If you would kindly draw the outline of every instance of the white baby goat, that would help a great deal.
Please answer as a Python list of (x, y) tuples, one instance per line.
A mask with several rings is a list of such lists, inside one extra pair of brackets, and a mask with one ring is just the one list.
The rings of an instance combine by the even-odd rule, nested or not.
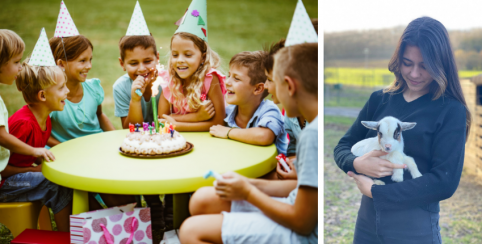
[[(381, 150), (388, 153), (386, 156), (380, 156), (380, 158), (385, 159), (395, 164), (406, 164), (413, 178), (417, 178), (422, 176), (413, 158), (404, 154), (404, 143), (402, 135), (402, 131), (408, 130), (415, 127), (416, 123), (402, 122), (395, 118), (390, 116), (386, 116), (378, 122), (374, 121), (361, 121), (362, 124), (369, 129), (376, 130), (377, 132), (377, 136), (360, 141), (352, 147), (351, 152), (356, 156), (361, 156), (373, 150)], [(394, 169), (391, 179), (396, 182), (403, 182), (403, 169)], [(385, 183), (379, 180), (374, 180), (375, 184), (380, 185), (384, 185)]]

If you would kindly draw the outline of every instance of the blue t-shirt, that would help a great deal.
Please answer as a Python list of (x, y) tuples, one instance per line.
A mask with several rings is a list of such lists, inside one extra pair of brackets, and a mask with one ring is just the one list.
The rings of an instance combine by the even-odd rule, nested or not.
[[(297, 117), (291, 118), (290, 118), (286, 116), (284, 118), (284, 125), (285, 129), (289, 136), (289, 142), (287, 150), (287, 155), (285, 156), (291, 156), (296, 154), (296, 147), (298, 140), (299, 142), (299, 137), (302, 130), (299, 124), (298, 119)], [(306, 122), (305, 127), (310, 123)]]
[[(288, 195), (288, 202), (293, 205), (295, 201), (298, 190), (300, 186), (306, 186), (318, 188), (318, 117), (316, 117), (301, 133), (296, 149), (297, 157), (296, 162), (294, 163), (297, 173), (297, 187)], [(311, 234), (307, 236), (297, 235), (301, 243), (318, 243), (318, 223)]]
[[(115, 110), (114, 112), (116, 117), (125, 117), (128, 115), (131, 98), (131, 89), (133, 81), (128, 74), (125, 74), (116, 81), (113, 86), (113, 92), (115, 104)], [(153, 108), (151, 100), (147, 101), (146, 102), (142, 96), (141, 103), (143, 118), (144, 122), (154, 122)], [(162, 92), (161, 86), (158, 86), (159, 92), (156, 97), (156, 107), (159, 103), (159, 99)]]
[[(284, 128), (284, 122), (283, 117), (279, 109), (272, 101), (268, 100), (263, 100), (248, 123), (246, 128), (260, 127), (264, 127), (272, 130), (276, 137), (275, 144), (279, 153), (282, 153), (286, 155), (286, 151), (288, 142), (286, 132)], [(226, 107), (226, 117), (224, 120), (229, 127), (234, 127), (239, 128), (235, 121), (235, 117), (237, 113), (237, 105), (230, 105)]]
[(79, 103), (73, 103), (68, 100), (65, 100), (65, 106), (63, 111), (53, 111), (50, 115), (52, 123), (52, 131), (51, 135), (60, 142), (64, 142), (76, 138), (92, 134), (103, 132), (100, 125), (97, 115), (97, 109), (99, 105), (101, 105), (104, 99), (104, 91), (100, 83), (100, 79), (94, 78), (81, 83), (83, 91), (83, 97)]

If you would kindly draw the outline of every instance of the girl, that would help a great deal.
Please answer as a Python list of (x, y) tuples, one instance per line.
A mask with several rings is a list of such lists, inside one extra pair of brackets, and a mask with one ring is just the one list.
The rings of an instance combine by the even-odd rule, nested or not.
[[(161, 83), (163, 96), (161, 96), (158, 113), (171, 124), (176, 126), (176, 130), (183, 131), (208, 131), (211, 126), (223, 123), (225, 115), (224, 96), (226, 92), (225, 83), (225, 77), (217, 70), (220, 60), (218, 54), (209, 48), (207, 43), (197, 36), (186, 32), (179, 32), (174, 34), (171, 40), (171, 48), (168, 66), (169, 74), (169, 83)], [(211, 101), (205, 101), (208, 97)]]
[[(10, 30), (2, 29), (0, 32), (0, 84), (11, 85), (17, 77), (22, 68), (21, 60), (25, 47), (23, 40), (14, 32)], [(4, 170), (7, 165), (9, 158), (11, 152), (36, 157), (34, 158), (42, 157), (46, 160), (49, 161), (54, 159), (53, 153), (44, 148), (35, 148), (24, 143), (14, 136), (9, 134), (8, 117), (8, 112), (1, 96), (0, 97), (0, 172)], [(2, 180), (1, 174), (0, 176), (0, 180)], [(3, 184), (3, 180), (0, 186)]]
[[(17, 88), (22, 94), (27, 105), (24, 106), (9, 118), (10, 133), (18, 139), (32, 147), (45, 147), (52, 128), (49, 113), (63, 110), (69, 89), (67, 89), (65, 75), (57, 66), (32, 66), (28, 64), (29, 58), (22, 64), (22, 68), (16, 80)], [(0, 189), (0, 199), (5, 202), (23, 202), (39, 200), (53, 211), (58, 230), (64, 232), (69, 232), (69, 216), (71, 212), (72, 190), (55, 184), (47, 180), (42, 173), (42, 159), (18, 153), (12, 153), (7, 166), (1, 174), (6, 179), (2, 181), (2, 185)], [(34, 163), (40, 164), (34, 167)]]
[(52, 125), (52, 136), (49, 140), (48, 145), (52, 147), (62, 142), (79, 137), (102, 132), (115, 130), (113, 125), (102, 111), (102, 104), (104, 97), (104, 92), (99, 79), (95, 78), (91, 79), (87, 79), (87, 75), (92, 66), (92, 58), (93, 46), (89, 40), (81, 34), (73, 37), (62, 38), (58, 37), (54, 37), (49, 40), (50, 46), (57, 64), (65, 72), (67, 79), (67, 86), (70, 91), (67, 97), (65, 110), (51, 113)]
[[(373, 93), (356, 120), (334, 150), (335, 160), (340, 168), (354, 178), (360, 191), (363, 195), (354, 233), (354, 243), (441, 243), (439, 220), (439, 202), (450, 197), (456, 190), (460, 179), (463, 166), (465, 144), (471, 122), (471, 118), (461, 88), (453, 54), (446, 29), (439, 21), (428, 17), (414, 19), (405, 29), (389, 65), (389, 70), (395, 74), (396, 79), (388, 88)], [(416, 126), (411, 130), (403, 132), (405, 144), (404, 152), (415, 159), (422, 176), (413, 180), (409, 174), (404, 174), (404, 182), (393, 183), (389, 177), (396, 165), (378, 157), (386, 154), (379, 151), (373, 151), (360, 157), (355, 157), (350, 151), (353, 145), (363, 139), (376, 136), (377, 132), (364, 127), (360, 121), (378, 121), (386, 116), (393, 116), (405, 122), (417, 122)], [(372, 180), (364, 175), (381, 179), (387, 185), (374, 185)]]
[[(81, 35), (63, 38), (54, 37), (49, 40), (49, 44), (57, 64), (65, 73), (67, 78), (66, 84), (70, 91), (65, 102), (66, 107), (64, 111), (56, 111), (51, 113), (52, 125), (52, 136), (49, 138), (48, 145), (52, 147), (61, 143), (75, 138), (103, 132), (116, 130), (108, 118), (102, 111), (102, 103), (104, 99), (104, 91), (98, 78), (87, 79), (87, 75), (92, 66), (92, 59), (93, 45), (85, 36)], [(126, 196), (106, 194), (102, 194), (102, 198), (107, 206), (117, 206), (135, 202), (134, 196)], [(100, 199), (98, 205), (91, 196), (90, 203), (91, 209), (99, 209), (103, 203)]]

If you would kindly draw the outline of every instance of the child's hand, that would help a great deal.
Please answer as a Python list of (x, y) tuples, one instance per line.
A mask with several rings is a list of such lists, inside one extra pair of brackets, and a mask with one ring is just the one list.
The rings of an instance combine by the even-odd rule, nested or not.
[(221, 199), (230, 201), (235, 200), (246, 200), (254, 186), (250, 184), (248, 178), (245, 177), (233, 172), (228, 172), (222, 175), (224, 179), (215, 181), (215, 186), (216, 194), (220, 196)]
[(135, 91), (138, 89), (140, 89), (142, 94), (144, 94), (145, 88), (146, 88), (148, 83), (146, 80), (149, 76), (145, 78), (144, 77), (139, 75), (134, 81), (131, 88), (131, 99), (137, 102), (141, 101), (141, 96), (138, 95)]
[(210, 119), (215, 115), (215, 111), (214, 106), (211, 100), (206, 100), (206, 101), (199, 109), (196, 113), (199, 122), (200, 121), (206, 121)]
[(209, 131), (211, 135), (217, 137), (227, 139), (227, 134), (230, 128), (231, 127), (228, 127), (220, 125), (215, 125), (211, 127), (210, 126), (210, 131)]
[(32, 172), (41, 172), (42, 170), (42, 164), (39, 165), (34, 167), (31, 167), (32, 169), (31, 173)]
[(278, 179), (282, 180), (285, 179), (297, 179), (297, 175), (296, 170), (292, 162), (293, 162), (293, 159), (287, 158), (286, 161), (287, 165), (289, 166), (291, 170), (289, 173), (284, 170), (284, 169), (278, 161), (277, 166), (277, 173)]
[(164, 114), (162, 115), (163, 119), (160, 120), (164, 123), (167, 121), (170, 124), (175, 126), (176, 124), (177, 126), (177, 121), (172, 117), (168, 115)]
[(31, 156), (38, 158), (38, 157), (42, 157), (48, 162), (50, 162), (50, 160), (54, 161), (55, 159), (53, 153), (48, 150), (44, 148), (34, 148), (33, 152)]

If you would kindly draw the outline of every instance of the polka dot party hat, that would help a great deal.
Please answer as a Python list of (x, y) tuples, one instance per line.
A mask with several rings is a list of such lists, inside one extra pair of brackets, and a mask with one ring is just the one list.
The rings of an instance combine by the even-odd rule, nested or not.
[(60, 9), (59, 13), (56, 27), (54, 35), (54, 37), (68, 37), (80, 35), (70, 15), (64, 2), (62, 1), (60, 5)]
[(150, 35), (147, 25), (140, 6), (138, 1), (137, 0), (134, 10), (126, 35), (126, 36), (143, 35)]
[(304, 6), (301, 0), (299, 0), (296, 7), (291, 25), (289, 31), (285, 44), (285, 46), (289, 46), (304, 43), (314, 43), (318, 42), (318, 36), (315, 30)]
[(39, 39), (38, 40), (34, 48), (28, 64), (38, 66), (56, 66), (54, 59), (45, 30), (45, 28), (42, 28)]
[(203, 40), (207, 42), (208, 41), (207, 24), (207, 9), (206, 0), (192, 0), (192, 1), (188, 9), (185, 13), (184, 17), (180, 20), (180, 24), (178, 28), (175, 33), (182, 32), (186, 32), (197, 36)]

